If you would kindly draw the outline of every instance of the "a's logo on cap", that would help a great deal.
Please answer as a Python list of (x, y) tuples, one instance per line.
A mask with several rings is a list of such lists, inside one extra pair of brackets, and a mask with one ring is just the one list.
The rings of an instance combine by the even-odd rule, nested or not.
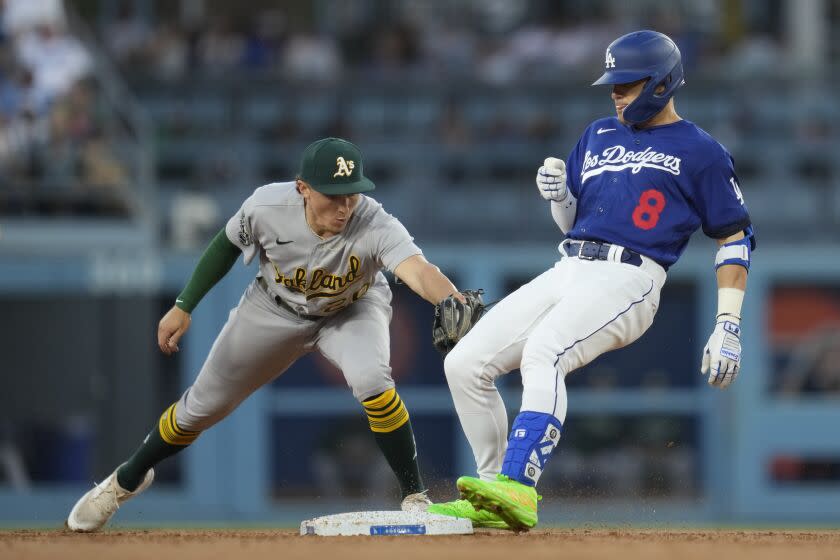
[(608, 48), (606, 51), (605, 62), (605, 68), (609, 69), (610, 68), (615, 68), (615, 59)]
[(337, 170), (332, 177), (349, 177), (355, 167), (354, 160), (346, 161), (341, 155), (337, 159)]

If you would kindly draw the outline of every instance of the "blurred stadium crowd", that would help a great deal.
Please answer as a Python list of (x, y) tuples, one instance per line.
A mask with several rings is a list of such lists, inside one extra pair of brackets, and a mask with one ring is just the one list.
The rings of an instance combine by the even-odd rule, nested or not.
[(93, 63), (89, 50), (68, 28), (61, 3), (9, 0), (4, 3), (0, 31), (0, 180), (3, 184), (0, 205), (4, 214), (44, 216), (68, 213), (85, 216), (105, 214), (127, 216), (129, 209), (115, 192), (128, 186), (125, 168), (111, 153), (96, 103), (97, 82), (91, 78)]
[[(320, 135), (352, 137), (367, 152), (373, 178), (384, 187), (376, 195), (418, 235), (460, 235), (466, 239), (541, 238), (554, 232), (548, 218), (522, 227), (520, 216), (541, 210), (529, 189), (534, 167), (548, 154), (566, 155), (586, 122), (610, 111), (607, 91), (587, 87), (601, 65), (605, 46), (615, 36), (643, 24), (670, 34), (681, 47), (690, 85), (679, 95), (677, 110), (721, 139), (732, 152), (755, 222), (773, 221), (762, 237), (834, 233), (840, 212), (840, 174), (831, 153), (839, 132), (840, 109), (816, 88), (827, 76), (811, 70), (839, 50), (840, 8), (835, 0), (813, 0), (823, 31), (813, 49), (787, 17), (791, 2), (722, 2), (588, 2), (524, 0), (518, 2), (459, 0), (444, 3), (374, 0), (248, 3), (247, 8), (216, 0), (131, 0), (111, 1), (7, 0), (4, 6), (0, 59), (2, 63), (2, 180), (0, 210), (5, 215), (80, 214), (130, 217), (143, 207), (160, 216), (166, 245), (196, 247), (255, 186), (293, 177), (301, 147)], [(107, 129), (130, 99), (104, 100), (101, 90), (115, 80), (127, 83), (155, 134), (139, 144)], [(464, 222), (461, 208), (473, 206), (477, 192), (484, 198), (481, 223)], [(153, 190), (138, 177), (140, 165), (148, 165)], [(434, 199), (446, 193), (451, 211), (434, 206)], [(143, 164), (133, 156), (144, 148), (155, 155)], [(788, 197), (792, 183), (801, 191), (798, 197)]]
[[(0, 216), (4, 223), (70, 220), (61, 235), (71, 240), (77, 222), (153, 229), (154, 250), (199, 250), (257, 185), (294, 178), (302, 149), (314, 139), (330, 135), (350, 138), (362, 147), (378, 199), (407, 226), (423, 245), (478, 242), (554, 244), (559, 232), (533, 187), (534, 171), (547, 155), (565, 157), (590, 120), (613, 113), (608, 90), (588, 87), (604, 66), (604, 49), (614, 37), (644, 26), (673, 36), (682, 52), (689, 83), (677, 96), (677, 111), (720, 139), (735, 157), (740, 182), (763, 247), (782, 241), (832, 243), (840, 233), (840, 107), (832, 97), (838, 81), (831, 62), (840, 56), (840, 0), (438, 0), (248, 0), (0, 0)], [(549, 478), (559, 494), (623, 497), (701, 495), (700, 426), (707, 418), (693, 409), (681, 416), (640, 410), (631, 414), (581, 413)], [(840, 395), (840, 291), (830, 286), (817, 289), (807, 283), (773, 290), (768, 325), (773, 374), (767, 392), (785, 399)], [(666, 359), (641, 346), (640, 355), (623, 354), (621, 367), (606, 360), (596, 370), (571, 378), (571, 388), (605, 393), (639, 387), (646, 394), (697, 387), (694, 343), (684, 326), (696, 324), (697, 293), (674, 283), (648, 344), (670, 349)], [(330, 495), (379, 489), (389, 481), (363, 425), (357, 430), (342, 416), (321, 427), (320, 438), (300, 437), (301, 455), (312, 456), (312, 466), (274, 456), (273, 480), (278, 496)], [(89, 463), (79, 458), (72, 469), (57, 459), (74, 455), (54, 441), (73, 441), (80, 457), (93, 441), (94, 412), (75, 423), (60, 419), (47, 429), (25, 432), (14, 415), (0, 425), (0, 462), (45, 466), (32, 480), (88, 480)], [(781, 454), (772, 462), (774, 482), (839, 478), (840, 459), (822, 463)], [(45, 302), (56, 339), (78, 327), (80, 312), (72, 303)], [(406, 352), (418, 376), (407, 383), (438, 383), (439, 356)], [(34, 317), (30, 303), (14, 294), (4, 303), (10, 332), (28, 333), (22, 318)], [(426, 441), (454, 441), (451, 419), (417, 416)], [(111, 380), (132, 373), (74, 355), (63, 361)], [(273, 447), (289, 450), (288, 434), (309, 434), (311, 418), (293, 418)], [(430, 477), (444, 480), (455, 467), (428, 450)], [(120, 315), (107, 301), (86, 304), (104, 322)], [(70, 377), (53, 365), (62, 361), (45, 352), (43, 366), (25, 368)], [(161, 481), (178, 479), (175, 465), (159, 473)], [(506, 278), (506, 293), (527, 279)], [(24, 442), (22, 453), (10, 452), (12, 439)], [(156, 365), (170, 384), (177, 374)], [(425, 307), (412, 315), (427, 323)]]
[(369, 0), (346, 2), (326, 0), (303, 7), (263, 2), (242, 11), (219, 2), (182, 3), (180, 11), (158, 5), (157, 18), (145, 17), (137, 10), (148, 3), (122, 2), (102, 29), (103, 43), (124, 68), (172, 78), (190, 74), (223, 75), (232, 71), (254, 71), (286, 78), (328, 83), (347, 77), (374, 79), (413, 76), (426, 80), (437, 77), (477, 78), (485, 82), (499, 84), (536, 76), (554, 82), (559, 72), (583, 69), (588, 76), (594, 62), (602, 58), (605, 45), (626, 28), (645, 24), (672, 35), (679, 43), (689, 71), (741, 66), (758, 73), (773, 68), (783, 48), (773, 13), (757, 9), (741, 16), (750, 19), (750, 33), (720, 33), (720, 18), (741, 19), (734, 9), (729, 15), (721, 2), (673, 3), (635, 2), (628, 21), (627, 7), (608, 1), (582, 3), (530, 0), (515, 2), (456, 0), (447, 3)]

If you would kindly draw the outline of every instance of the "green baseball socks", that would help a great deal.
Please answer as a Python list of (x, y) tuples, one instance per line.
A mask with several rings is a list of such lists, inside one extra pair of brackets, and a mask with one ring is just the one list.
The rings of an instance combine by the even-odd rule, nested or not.
[(403, 498), (410, 495), (424, 492), (425, 488), (419, 470), (415, 440), (408, 412), (396, 390), (392, 388), (379, 395), (369, 398), (362, 403), (367, 416), (370, 428), (374, 435), (376, 442), (399, 481)]
[(177, 402), (168, 408), (161, 416), (157, 425), (147, 436), (129, 460), (117, 469), (117, 481), (120, 487), (128, 491), (134, 491), (141, 483), (150, 469), (166, 458), (176, 454), (194, 442), (201, 432), (197, 431), (187, 431), (178, 427), (175, 417)]

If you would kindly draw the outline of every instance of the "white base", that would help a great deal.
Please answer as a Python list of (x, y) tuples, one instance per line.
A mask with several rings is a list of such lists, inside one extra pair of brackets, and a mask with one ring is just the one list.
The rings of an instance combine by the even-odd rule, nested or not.
[(434, 514), (397, 511), (369, 511), (367, 512), (354, 512), (325, 516), (303, 521), (300, 527), (300, 535), (337, 536), (351, 536), (436, 535), (469, 534), (473, 533), (471, 520)]

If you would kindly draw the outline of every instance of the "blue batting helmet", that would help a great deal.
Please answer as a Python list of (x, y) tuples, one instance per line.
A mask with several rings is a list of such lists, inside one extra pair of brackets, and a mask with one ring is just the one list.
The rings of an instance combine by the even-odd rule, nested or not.
[[(627, 34), (613, 41), (606, 50), (605, 65), (605, 73), (591, 85), (609, 85), (629, 83), (648, 78), (649, 79), (639, 96), (623, 110), (623, 117), (626, 122), (637, 124), (646, 121), (660, 112), (679, 88), (685, 83), (680, 51), (674, 42), (667, 36), (661, 33), (649, 30), (642, 30)], [(660, 94), (655, 91), (660, 84), (666, 88)]]

